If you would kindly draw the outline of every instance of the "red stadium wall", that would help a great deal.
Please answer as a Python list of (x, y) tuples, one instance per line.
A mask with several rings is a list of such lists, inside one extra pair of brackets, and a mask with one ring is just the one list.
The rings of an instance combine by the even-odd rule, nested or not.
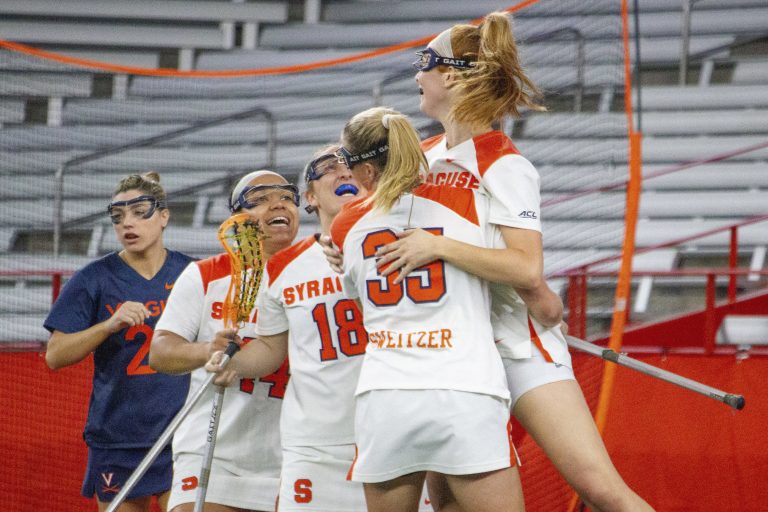
[[(768, 357), (752, 357), (739, 361), (734, 356), (670, 355), (640, 355), (638, 359), (718, 388), (744, 395), (747, 401), (746, 409), (736, 412), (718, 402), (624, 368), (618, 368), (604, 437), (614, 462), (628, 483), (660, 511), (763, 511), (768, 503), (768, 487), (764, 485), (768, 469), (768, 444), (764, 429), (768, 422), (768, 384)], [(4, 424), (0, 447), (3, 463), (0, 467), (0, 501), (3, 509), (17, 512), (97, 510), (93, 502), (80, 497), (79, 491), (87, 453), (81, 435), (87, 411), (92, 365), (89, 361), (55, 372), (48, 369), (42, 356), (36, 353), (0, 353), (0, 366), (3, 376), (0, 393)], [(528, 438), (521, 445), (523, 480), (529, 512), (554, 512), (570, 491), (562, 484), (562, 494), (555, 496), (545, 482), (560, 478), (550, 468), (533, 463), (543, 456)], [(574, 353), (577, 369), (599, 363), (595, 357)], [(538, 475), (527, 472), (525, 467), (538, 470)]]
[(28, 352), (0, 353), (0, 373), (2, 380), (0, 387), (0, 406), (3, 411), (2, 435), (0, 439), (0, 510), (19, 512), (38, 512), (42, 510), (52, 512), (97, 511), (95, 501), (84, 498), (79, 494), (87, 458), (87, 451), (82, 435), (89, 401), (93, 366), (91, 357), (81, 363), (54, 372), (46, 366), (43, 354)]
[(613, 389), (604, 438), (615, 464), (630, 486), (661, 512), (699, 511), (765, 511), (768, 506), (768, 439), (765, 434), (768, 423), (768, 402), (765, 398), (768, 391), (768, 357), (754, 356), (740, 361), (735, 356), (667, 355), (632, 355), (641, 361), (693, 379), (722, 390), (744, 395), (747, 404), (742, 411), (735, 411), (719, 402), (625, 368), (619, 367)]

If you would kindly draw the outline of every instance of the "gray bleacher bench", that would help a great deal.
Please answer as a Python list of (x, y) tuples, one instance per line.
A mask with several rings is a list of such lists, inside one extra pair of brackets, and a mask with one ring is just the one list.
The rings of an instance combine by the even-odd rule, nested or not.
[(15, 98), (0, 98), (0, 124), (5, 123), (19, 123), (24, 120), (25, 112), (25, 102), (23, 99)]
[[(54, 45), (90, 45), (110, 47), (178, 48), (190, 53), (192, 48), (231, 49), (235, 42), (235, 23), (243, 23), (242, 45), (246, 47), (255, 47), (259, 23), (285, 23), (288, 19), (288, 1), (234, 2), (206, 1), (166, 1), (134, 0), (127, 2), (116, 0), (103, 0), (96, 2), (82, 0), (35, 2), (20, 0), (6, 0), (0, 4), (0, 32), (4, 38), (25, 43)], [(191, 53), (184, 57), (183, 69), (191, 66)]]
[(723, 319), (718, 329), (716, 337), (716, 343), (723, 345), (768, 345), (768, 315), (726, 315)]
[[(717, 112), (717, 123), (711, 123), (713, 112), (703, 111), (675, 112), (667, 111), (643, 112), (643, 135), (684, 135), (754, 134), (763, 133), (768, 134), (768, 109), (745, 110), (729, 109)], [(626, 132), (626, 117), (624, 113), (613, 112), (609, 113), (544, 113), (532, 115), (525, 120), (523, 131), (524, 137), (535, 138), (570, 137), (578, 138), (585, 137), (622, 137)]]
[[(63, 124), (84, 124), (144, 122), (150, 123), (202, 121), (261, 106), (267, 109), (278, 119), (298, 119), (338, 117), (346, 119), (372, 105), (372, 95), (369, 91), (340, 95), (336, 91), (326, 96), (289, 95), (284, 93), (281, 97), (207, 98), (145, 98), (116, 101), (97, 99), (82, 100), (78, 99), (70, 100), (63, 106)], [(382, 103), (410, 114), (418, 112), (418, 99), (412, 91), (408, 93), (385, 93)], [(178, 91), (179, 96), (187, 95), (185, 91)]]
[(768, 59), (741, 59), (737, 61), (733, 74), (732, 81), (735, 84), (739, 84), (760, 85), (764, 87), (768, 87)]
[[(768, 107), (768, 87), (761, 85), (718, 84), (704, 87), (694, 86), (644, 86), (642, 93), (642, 108), (647, 111), (660, 110), (673, 110), (678, 111), (683, 109), (713, 110), (758, 107)], [(636, 95), (633, 95), (633, 104), (636, 109)]]
[(129, 19), (189, 21), (227, 21), (284, 23), (288, 16), (288, 1), (264, 0), (246, 3), (197, 0), (191, 1), (123, 0), (100, 0), (96, 2), (85, 0), (69, 0), (65, 2), (55, 1), (4, 0), (0, 5), (0, 14), (10, 15), (54, 17), (58, 18)]
[[(52, 73), (48, 72), (7, 72), (0, 72), (0, 96), (35, 96), (48, 97), (52, 96), (59, 97), (87, 97), (91, 95), (92, 87), (92, 77), (91, 73), (73, 72)], [(0, 22), (0, 35), (2, 32), (2, 22)]]
[(46, 342), (51, 334), (43, 327), (46, 316), (45, 314), (36, 313), (32, 314), (6, 313), (0, 313), (0, 346), (5, 342)]

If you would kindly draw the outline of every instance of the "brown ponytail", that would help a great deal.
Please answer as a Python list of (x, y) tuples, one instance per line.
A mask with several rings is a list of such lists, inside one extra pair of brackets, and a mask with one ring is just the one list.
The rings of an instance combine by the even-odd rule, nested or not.
[(542, 94), (525, 73), (519, 58), (518, 49), (511, 28), (509, 14), (501, 12), (494, 12), (486, 16), (479, 28), (471, 25), (455, 25), (451, 31), (451, 45), (455, 58), (475, 60), (476, 64), (473, 68), (465, 70), (456, 70), (459, 79), (453, 85), (459, 92), (457, 100), (452, 109), (451, 114), (455, 120), (472, 125), (487, 126), (505, 115), (520, 116), (520, 108), (542, 111), (547, 109), (537, 101)]
[(158, 202), (164, 202), (166, 198), (166, 194), (163, 188), (160, 184), (160, 177), (158, 173), (154, 171), (149, 171), (141, 175), (136, 174), (125, 177), (120, 181), (114, 190), (113, 197), (120, 193), (132, 190), (138, 190), (147, 195), (152, 195)]

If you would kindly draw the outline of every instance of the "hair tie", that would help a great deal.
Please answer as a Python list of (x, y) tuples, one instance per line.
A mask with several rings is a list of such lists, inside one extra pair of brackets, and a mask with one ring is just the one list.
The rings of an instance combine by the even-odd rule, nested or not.
[(381, 119), (382, 124), (387, 131), (389, 129), (390, 121), (391, 117), (392, 119), (392, 114), (384, 114)]

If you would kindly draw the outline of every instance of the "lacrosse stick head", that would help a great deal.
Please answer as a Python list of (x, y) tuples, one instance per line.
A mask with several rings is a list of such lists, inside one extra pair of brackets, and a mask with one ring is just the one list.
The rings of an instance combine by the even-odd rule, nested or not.
[(225, 250), (229, 256), (231, 267), (231, 279), (228, 291), (222, 307), (222, 316), (225, 328), (240, 329), (249, 318), (255, 305), (265, 262), (264, 259), (262, 243), (264, 235), (256, 221), (245, 212), (232, 215), (221, 224), (218, 231), (218, 238)]

